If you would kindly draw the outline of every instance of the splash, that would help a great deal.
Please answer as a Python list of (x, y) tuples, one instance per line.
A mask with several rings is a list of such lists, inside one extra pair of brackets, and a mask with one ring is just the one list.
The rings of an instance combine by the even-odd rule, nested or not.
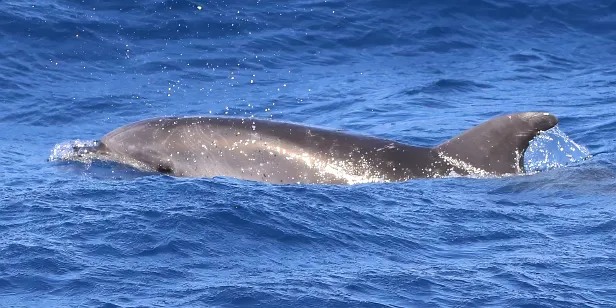
[(542, 133), (531, 141), (524, 155), (524, 164), (526, 172), (531, 174), (551, 169), (562, 167), (585, 160), (591, 157), (589, 150), (585, 147), (578, 144), (570, 138), (556, 126), (556, 127)]
[[(467, 177), (478, 178), (484, 178), (493, 177), (495, 176), (486, 171), (480, 168), (478, 168), (462, 160), (451, 157), (446, 155), (442, 153), (438, 153), (439, 157), (446, 162), (451, 165), (463, 170), (468, 173)], [(443, 176), (450, 178), (464, 176), (459, 174), (452, 168)], [(435, 174), (431, 177), (441, 177), (437, 174)]]
[(97, 141), (94, 140), (82, 141), (78, 139), (77, 140), (69, 141), (61, 143), (55, 145), (51, 152), (48, 161), (53, 161), (81, 160), (80, 158), (82, 157), (77, 150), (82, 148), (93, 147), (97, 145)]

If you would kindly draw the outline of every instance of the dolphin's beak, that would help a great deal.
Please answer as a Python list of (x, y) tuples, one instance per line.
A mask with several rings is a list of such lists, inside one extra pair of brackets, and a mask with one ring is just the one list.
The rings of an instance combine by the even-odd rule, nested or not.
[(83, 157), (88, 155), (89, 154), (99, 153), (100, 154), (104, 154), (104, 151), (101, 151), (102, 147), (101, 146), (101, 142), (96, 140), (92, 146), (81, 146), (83, 147), (78, 146), (74, 146), (73, 149), (74, 153), (79, 157)]

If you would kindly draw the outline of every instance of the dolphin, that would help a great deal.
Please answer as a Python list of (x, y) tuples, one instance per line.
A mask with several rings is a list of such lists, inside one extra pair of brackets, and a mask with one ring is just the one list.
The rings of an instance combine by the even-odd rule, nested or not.
[(77, 156), (92, 159), (111, 161), (131, 166), (144, 171), (157, 172), (179, 177), (229, 177), (262, 182), (282, 184), (294, 183), (349, 184), (372, 182), (396, 182), (419, 178), (434, 178), (453, 175), (465, 175), (476, 174), (494, 176), (524, 173), (523, 155), (531, 140), (541, 132), (553, 127), (559, 122), (554, 115), (542, 112), (524, 112), (503, 115), (484, 122), (435, 147), (420, 147), (405, 144), (395, 141), (346, 132), (271, 120), (219, 116), (167, 117), (148, 119), (117, 128), (105, 135), (91, 147), (74, 148)]

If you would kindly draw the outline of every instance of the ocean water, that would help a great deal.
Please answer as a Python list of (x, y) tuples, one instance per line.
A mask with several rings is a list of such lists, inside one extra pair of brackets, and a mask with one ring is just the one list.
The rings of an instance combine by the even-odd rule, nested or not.
[[(0, 307), (577, 307), (616, 307), (616, 65), (616, 5), (613, 1), (521, 0), (495, 1), (393, 1), (387, 0), (299, 1), (130, 1), (0, 0), (0, 208)], [(117, 165), (49, 160), (57, 146), (95, 140), (119, 126), (150, 117), (205, 114), (251, 116), (341, 129), (422, 146), (434, 146), (473, 126), (503, 113), (544, 110), (560, 117), (557, 131), (535, 140), (528, 154), (532, 174), (499, 178), (461, 177), (352, 185), (271, 185), (227, 178), (189, 179), (142, 173)], [(569, 151), (574, 142), (591, 155), (575, 156)]]

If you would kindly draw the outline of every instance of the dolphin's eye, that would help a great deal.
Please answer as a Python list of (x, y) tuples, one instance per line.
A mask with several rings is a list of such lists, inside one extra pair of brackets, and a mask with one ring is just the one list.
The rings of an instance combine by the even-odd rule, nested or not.
[(161, 173), (167, 174), (171, 174), (172, 172), (172, 170), (170, 166), (166, 166), (166, 165), (159, 164), (156, 170)]

